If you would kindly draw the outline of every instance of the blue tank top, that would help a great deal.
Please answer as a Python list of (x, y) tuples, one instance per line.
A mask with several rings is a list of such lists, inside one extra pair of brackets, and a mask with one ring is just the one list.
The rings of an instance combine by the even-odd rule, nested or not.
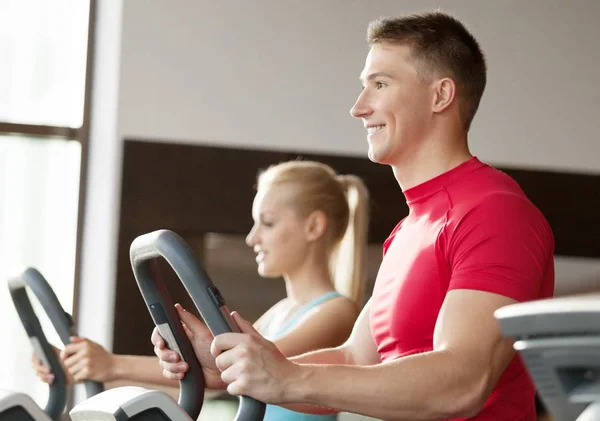
[[(327, 415), (319, 415), (307, 414), (288, 410), (282, 407), (275, 405), (267, 405), (265, 415), (262, 421), (335, 421), (338, 419), (337, 414)], [(294, 328), (305, 314), (310, 310), (330, 300), (342, 296), (338, 292), (332, 291), (321, 296), (306, 304), (296, 311), (290, 319), (278, 330), (267, 338), (272, 341), (276, 340)], [(272, 317), (263, 322), (259, 328), (261, 332), (267, 329), (272, 319)]]

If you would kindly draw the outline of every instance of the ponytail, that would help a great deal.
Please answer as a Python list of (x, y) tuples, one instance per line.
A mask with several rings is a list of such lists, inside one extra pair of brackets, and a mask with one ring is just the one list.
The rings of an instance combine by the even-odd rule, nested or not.
[(367, 272), (367, 248), (366, 250), (369, 219), (368, 209), (369, 205), (369, 195), (366, 186), (359, 177), (352, 175), (336, 175), (336, 179), (341, 185), (344, 190), (349, 209), (348, 223), (344, 234), (333, 251), (330, 258), (330, 269), (335, 289), (341, 294), (350, 299), (362, 309), (364, 302), (365, 287)]

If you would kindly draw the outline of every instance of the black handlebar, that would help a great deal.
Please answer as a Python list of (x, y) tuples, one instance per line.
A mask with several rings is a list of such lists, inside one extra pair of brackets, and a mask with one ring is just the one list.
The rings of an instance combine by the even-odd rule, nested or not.
[[(27, 287), (33, 292), (50, 319), (61, 340), (65, 345), (70, 343), (70, 337), (76, 334), (72, 318), (64, 310), (46, 279), (35, 268), (28, 268), (20, 276), (9, 280), (8, 285), (13, 302), (23, 325), (31, 341), (38, 358), (48, 365), (55, 377), (53, 382), (50, 386), (50, 391), (48, 401), (44, 410), (52, 419), (57, 420), (65, 408), (67, 396), (66, 391), (66, 378), (59, 360), (52, 347), (48, 342), (38, 318), (35, 313), (27, 294)], [(90, 397), (103, 391), (105, 387), (100, 383), (86, 380), (85, 384), (87, 396)]]
[[(131, 263), (136, 280), (151, 315), (161, 335), (171, 349), (178, 351), (180, 355), (188, 364), (190, 368), (187, 374), (181, 381), (179, 403), (193, 419), (197, 419), (202, 407), (205, 384), (201, 366), (183, 329), (173, 303), (158, 270), (157, 258), (162, 257), (167, 261), (183, 284), (206, 324), (214, 336), (227, 332), (239, 332), (221, 295), (200, 265), (190, 247), (174, 231), (160, 230), (140, 236), (133, 241), (130, 248)], [(253, 421), (262, 420), (265, 412), (265, 404), (247, 396), (242, 396), (235, 421)]]

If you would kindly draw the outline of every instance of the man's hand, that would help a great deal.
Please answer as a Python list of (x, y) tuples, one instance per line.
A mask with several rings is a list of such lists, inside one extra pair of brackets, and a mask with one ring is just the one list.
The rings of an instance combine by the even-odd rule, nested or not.
[[(178, 303), (175, 306), (183, 325), (183, 327), (191, 343), (197, 357), (202, 367), (207, 389), (225, 389), (226, 385), (221, 379), (221, 374), (216, 365), (214, 357), (210, 354), (210, 348), (213, 337), (206, 325), (192, 314), (186, 311)], [(183, 361), (178, 353), (168, 348), (164, 340), (160, 335), (156, 327), (152, 333), (151, 340), (154, 346), (154, 352), (158, 357), (163, 368), (163, 373), (164, 377), (174, 380), (181, 380), (189, 368), (188, 364)]]
[(286, 402), (286, 393), (297, 378), (302, 375), (301, 366), (288, 360), (273, 343), (263, 338), (248, 321), (244, 320), (239, 314), (234, 312), (233, 317), (242, 333), (227, 333), (221, 334), (214, 338), (211, 348), (211, 353), (216, 359), (216, 365), (221, 371), (221, 379), (228, 384), (227, 390), (230, 394), (250, 396), (265, 403), (277, 404)]

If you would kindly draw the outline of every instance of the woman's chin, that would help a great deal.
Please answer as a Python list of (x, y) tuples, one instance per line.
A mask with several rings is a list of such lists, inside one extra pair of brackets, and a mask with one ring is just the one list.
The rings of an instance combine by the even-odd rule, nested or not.
[(259, 264), (258, 269), (258, 273), (261, 277), (268, 278), (276, 278), (281, 276), (281, 274), (269, 267), (262, 264)]

